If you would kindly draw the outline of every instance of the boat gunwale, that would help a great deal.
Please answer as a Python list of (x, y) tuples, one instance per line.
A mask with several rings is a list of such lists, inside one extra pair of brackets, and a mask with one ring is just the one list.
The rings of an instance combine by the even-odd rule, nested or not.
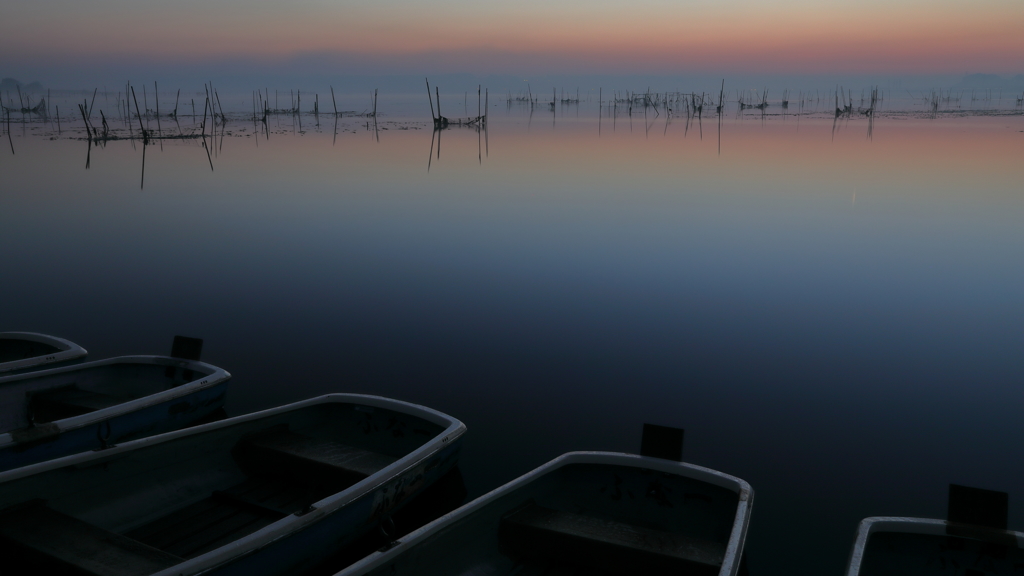
[(356, 576), (365, 574), (386, 564), (406, 550), (415, 547), (419, 542), (473, 514), (498, 499), (564, 466), (575, 464), (600, 464), (626, 466), (668, 473), (708, 483), (737, 493), (737, 507), (719, 576), (735, 576), (739, 568), (739, 562), (749, 522), (753, 491), (746, 481), (722, 472), (693, 464), (625, 453), (589, 451), (576, 451), (564, 454), (444, 515), (399, 539), (398, 543), (384, 551), (376, 551), (339, 572), (333, 576)]
[[(231, 374), (223, 369), (204, 362), (154, 355), (133, 355), (118, 357), (51, 369), (0, 377), (0, 386), (23, 380), (46, 377), (67, 372), (81, 371), (97, 367), (120, 364), (150, 364), (188, 369), (208, 374), (169, 389), (81, 415), (56, 420), (49, 424), (55, 425), (58, 433), (82, 428), (108, 420), (119, 415), (131, 413), (213, 387), (230, 379)], [(0, 433), (0, 449), (17, 444), (11, 432)]]
[(64, 362), (84, 357), (89, 353), (83, 347), (69, 340), (55, 336), (32, 332), (0, 332), (0, 339), (17, 339), (49, 345), (59, 348), (58, 352), (23, 359), (0, 363), (0, 375), (9, 372), (33, 368), (33, 367)]
[(391, 410), (422, 419), (445, 428), (430, 440), (364, 480), (314, 503), (311, 511), (301, 515), (291, 514), (257, 531), (216, 549), (151, 575), (164, 576), (201, 573), (241, 558), (301, 530), (377, 489), (427, 461), (432, 456), (448, 447), (465, 433), (467, 427), (461, 421), (431, 408), (403, 401), (373, 395), (334, 393), (215, 422), (122, 443), (104, 450), (76, 454), (0, 473), (0, 489), (7, 482), (66, 467), (82, 466), (146, 447), (289, 412), (312, 406), (332, 403), (360, 405)]
[[(869, 538), (877, 532), (888, 532), (943, 536), (948, 536), (947, 527), (951, 526), (970, 526), (944, 520), (910, 517), (884, 516), (866, 517), (859, 523), (853, 548), (847, 565), (846, 576), (859, 576), (864, 555)], [(956, 536), (982, 540), (979, 536), (991, 535), (993, 541), (1005, 539), (1008, 534), (1016, 539), (1018, 548), (1024, 548), (1024, 532), (1021, 532), (976, 526), (971, 526), (971, 536)]]

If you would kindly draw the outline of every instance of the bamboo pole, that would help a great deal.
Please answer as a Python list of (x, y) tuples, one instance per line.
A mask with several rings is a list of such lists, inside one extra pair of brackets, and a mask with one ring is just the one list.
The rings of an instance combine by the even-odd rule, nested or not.
[(160, 116), (157, 81), (154, 81), (154, 88), (156, 107), (156, 111), (158, 126), (158, 132), (162, 132), (162, 128), (161, 123)]
[(425, 78), (425, 80), (428, 96), (428, 100), (430, 104), (432, 119), (436, 119), (436, 116), (434, 116), (434, 110), (432, 96), (429, 90), (429, 80)]
[[(144, 146), (148, 140), (148, 136), (146, 131), (142, 123), (141, 112), (139, 116), (140, 129), (142, 133)], [(137, 100), (133, 86), (131, 89), (134, 102), (136, 106), (137, 112), (139, 111)]]

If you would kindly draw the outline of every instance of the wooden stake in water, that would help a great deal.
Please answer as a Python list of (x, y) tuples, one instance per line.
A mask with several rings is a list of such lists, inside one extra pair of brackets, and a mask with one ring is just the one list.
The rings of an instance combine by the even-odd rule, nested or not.
[(214, 90), (214, 95), (215, 95), (218, 107), (219, 109), (220, 107), (220, 112), (222, 121), (226, 123), (226, 117), (221, 103), (219, 99), (219, 95), (220, 94), (215, 91)]
[(88, 138), (91, 143), (92, 137), (92, 133), (90, 129), (84, 106), (80, 104), (79, 106), (80, 112), (82, 116), (84, 125), (86, 129)]
[(432, 96), (429, 90), (429, 80), (425, 78), (425, 81), (428, 94), (428, 100), (430, 104), (432, 119), (437, 119), (434, 115), (434, 109), (433, 105)]
[(142, 133), (144, 146), (148, 143), (148, 135), (142, 123), (141, 113), (139, 109), (136, 97), (133, 86), (131, 89), (134, 102), (135, 102), (136, 108), (139, 113), (139, 117), (140, 129)]
[(159, 104), (157, 83), (155, 80), (154, 82), (155, 100), (157, 120), (158, 122), (158, 132), (162, 132), (162, 128), (160, 118)]
[(201, 135), (205, 142), (205, 126), (207, 118), (207, 109), (209, 108), (210, 102), (208, 96), (204, 105), (204, 118), (201, 125)]

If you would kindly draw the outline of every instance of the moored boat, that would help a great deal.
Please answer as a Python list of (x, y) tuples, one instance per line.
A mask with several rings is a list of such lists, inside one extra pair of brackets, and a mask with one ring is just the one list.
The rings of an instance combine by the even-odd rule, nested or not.
[(847, 570), (847, 576), (880, 576), (973, 575), (1003, 575), (1018, 574), (1024, 564), (1024, 533), (980, 527), (962, 527), (957, 531), (957, 525), (946, 520), (902, 517), (869, 517), (861, 521)]
[(588, 573), (607, 575), (644, 574), (700, 574), (732, 576), (738, 573), (754, 493), (745, 481), (707, 468), (659, 458), (604, 452), (576, 452), (566, 454), (442, 517), (346, 568), (335, 576), (429, 575), (435, 576), (567, 574)]
[(1007, 511), (1008, 497), (1006, 493), (955, 485), (950, 485), (949, 516), (948, 520), (904, 517), (869, 517), (860, 522), (846, 572), (847, 576), (938, 576), (943, 575), (970, 576), (1019, 574), (1024, 564), (1024, 533), (1007, 530)]
[(465, 426), (455, 419), (428, 408), (384, 398), (353, 394), (333, 394), (297, 403), (0, 473), (0, 550), (6, 562), (31, 562), (36, 572), (58, 565), (98, 574), (177, 576), (199, 574), (286, 574), (314, 565), (384, 520), (455, 464)]
[(7, 375), (32, 370), (36, 370), (80, 360), (87, 355), (87, 351), (82, 347), (68, 340), (49, 335), (27, 332), (0, 332), (0, 375)]
[(125, 356), (58, 368), (0, 377), (0, 471), (84, 451), (97, 449), (127, 440), (179, 429), (201, 420), (222, 407), (230, 374), (224, 370), (202, 362), (161, 356)]

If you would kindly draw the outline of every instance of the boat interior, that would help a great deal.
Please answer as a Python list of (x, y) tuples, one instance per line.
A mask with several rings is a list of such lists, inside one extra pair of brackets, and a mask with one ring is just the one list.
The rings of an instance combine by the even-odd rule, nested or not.
[(872, 534), (867, 542), (859, 572), (859, 576), (893, 576), (910, 574), (937, 575), (954, 573), (969, 576), (980, 576), (986, 574), (1017, 574), (1024, 570), (1024, 550), (1018, 547), (1015, 538), (1010, 537), (1004, 542), (962, 536), (880, 531)]
[(61, 352), (60, 348), (49, 344), (17, 338), (4, 338), (0, 337), (0, 364), (7, 362), (11, 362)]
[(136, 362), (130, 361), (81, 365), (68, 369), (25, 374), (0, 380), (0, 433), (89, 413), (170, 389), (195, 380), (212, 373), (196, 369), (180, 368), (178, 362), (169, 359), (165, 362)]
[(738, 500), (737, 492), (694, 479), (634, 467), (576, 463), (563, 466), (488, 503), (485, 507), (440, 531), (370, 574), (464, 575), (469, 574), (566, 576), (576, 574), (619, 576), (639, 574), (718, 575), (735, 518)]
[(434, 438), (444, 428), (416, 417), (384, 409), (352, 404), (331, 403), (314, 405), (272, 417), (211, 430), (30, 477), (0, 485), (4, 509), (0, 513), (0, 555), (68, 574), (136, 575), (149, 574), (222, 547), (290, 515), (307, 513), (315, 502), (353, 486)]

